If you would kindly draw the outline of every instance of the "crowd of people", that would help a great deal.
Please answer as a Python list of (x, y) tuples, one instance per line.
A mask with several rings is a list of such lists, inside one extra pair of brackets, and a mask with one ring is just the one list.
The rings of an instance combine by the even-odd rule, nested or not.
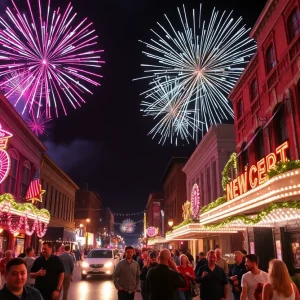
[[(113, 275), (113, 281), (118, 293), (118, 300), (134, 300), (135, 294), (140, 290), (143, 300), (192, 300), (194, 296), (200, 295), (200, 300), (226, 300), (230, 290), (231, 290), (233, 300), (300, 300), (299, 292), (297, 286), (292, 282), (287, 268), (284, 262), (275, 258), (269, 262), (269, 269), (267, 273), (259, 269), (259, 259), (257, 255), (253, 254), (248, 254), (243, 251), (236, 251), (234, 254), (235, 263), (229, 267), (227, 262), (222, 256), (221, 249), (210, 250), (206, 255), (202, 252), (199, 255), (199, 260), (195, 261), (189, 250), (184, 254), (177, 250), (172, 253), (167, 249), (163, 249), (159, 251), (144, 250), (140, 255), (136, 255), (134, 247), (128, 246), (125, 250), (125, 254), (124, 259), (119, 262)], [(229, 283), (231, 288), (227, 289)]]
[(67, 300), (69, 288), (72, 280), (74, 265), (77, 260), (76, 253), (72, 253), (69, 245), (63, 246), (54, 251), (52, 243), (48, 242), (43, 242), (40, 256), (35, 257), (34, 249), (30, 247), (26, 249), (25, 255), (14, 258), (11, 250), (5, 251), (5, 257), (1, 259), (0, 264), (1, 279), (0, 284), (2, 288), (0, 291), (0, 300), (6, 300), (20, 299), (23, 300), (58, 300), (62, 294), (62, 300)]

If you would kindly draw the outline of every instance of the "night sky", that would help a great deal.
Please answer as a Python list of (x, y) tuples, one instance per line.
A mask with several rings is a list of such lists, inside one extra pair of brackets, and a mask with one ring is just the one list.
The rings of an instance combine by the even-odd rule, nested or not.
[[(170, 145), (158, 145), (158, 141), (147, 135), (153, 124), (151, 118), (142, 116), (140, 109), (140, 103), (143, 98), (138, 95), (147, 88), (147, 81), (131, 81), (143, 75), (143, 70), (139, 65), (145, 62), (145, 58), (141, 53), (146, 47), (137, 40), (149, 41), (153, 36), (149, 28), (158, 29), (156, 21), (166, 25), (164, 14), (168, 16), (174, 26), (180, 26), (180, 22), (176, 8), (184, 3), (190, 15), (193, 8), (199, 9), (199, 0), (130, 0), (126, 1), (116, 0), (72, 0), (74, 10), (78, 12), (78, 21), (87, 16), (90, 20), (95, 22), (95, 27), (99, 37), (99, 47), (105, 50), (103, 57), (106, 62), (100, 73), (104, 76), (101, 88), (93, 88), (94, 96), (86, 98), (87, 102), (82, 108), (75, 111), (70, 110), (67, 117), (62, 116), (55, 121), (46, 141), (51, 156), (68, 174), (79, 186), (88, 183), (89, 189), (98, 191), (106, 205), (116, 212), (129, 212), (142, 211), (145, 207), (150, 191), (161, 191), (161, 178), (171, 156), (189, 156), (195, 148), (194, 144), (177, 147)], [(242, 16), (247, 27), (253, 26), (267, 0), (254, 1), (246, 0), (202, 0), (204, 12), (207, 21), (214, 6), (220, 10), (234, 11), (234, 18)], [(59, 6), (65, 8), (69, 0), (51, 0), (52, 8)], [(117, 218), (118, 223), (124, 218)], [(18, 0), (18, 5), (24, 0)], [(139, 220), (142, 216), (134, 219)]]

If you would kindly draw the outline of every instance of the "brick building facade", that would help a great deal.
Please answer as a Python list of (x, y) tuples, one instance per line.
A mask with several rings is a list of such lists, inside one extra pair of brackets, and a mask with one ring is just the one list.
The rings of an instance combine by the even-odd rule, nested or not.
[(250, 36), (256, 40), (258, 48), (256, 53), (230, 95), (235, 113), (235, 133), (237, 145), (237, 153), (239, 153), (239, 171), (243, 172), (245, 165), (251, 165), (259, 160), (268, 153), (274, 152), (275, 148), (285, 142), (289, 141), (289, 159), (299, 159), (300, 119), (300, 60), (299, 56), (300, 46), (299, 34), (300, 30), (300, 23), (299, 0), (269, 0), (251, 32)]

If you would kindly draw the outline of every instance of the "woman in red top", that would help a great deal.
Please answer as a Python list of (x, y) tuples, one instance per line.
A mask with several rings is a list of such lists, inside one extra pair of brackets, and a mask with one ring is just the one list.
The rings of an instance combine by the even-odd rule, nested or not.
[(184, 288), (180, 288), (178, 289), (180, 298), (180, 300), (192, 300), (191, 289), (190, 280), (195, 280), (195, 276), (193, 268), (191, 263), (186, 255), (182, 254), (180, 257), (180, 266), (177, 267), (178, 271), (183, 275), (186, 281), (186, 285)]

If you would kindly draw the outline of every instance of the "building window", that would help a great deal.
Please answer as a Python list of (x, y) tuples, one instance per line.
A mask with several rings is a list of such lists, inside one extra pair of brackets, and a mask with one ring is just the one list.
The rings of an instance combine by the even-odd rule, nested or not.
[(202, 204), (202, 206), (204, 206), (206, 202), (205, 201), (204, 186), (204, 173), (202, 173), (201, 176), (201, 200), (200, 200)]
[(274, 47), (273, 45), (270, 45), (266, 52), (266, 68), (267, 74), (269, 74), (271, 70), (275, 67), (276, 63), (276, 59)]
[(24, 198), (26, 197), (27, 190), (28, 190), (30, 175), (30, 166), (27, 162), (23, 164), (22, 171), (21, 185), (20, 194), (21, 197)]
[(212, 165), (212, 175), (213, 187), (212, 191), (213, 201), (217, 199), (217, 187), (216, 189), (217, 185), (217, 165), (215, 160)]
[(206, 181), (207, 189), (207, 203), (211, 203), (212, 202), (211, 195), (211, 182), (210, 173), (210, 169), (208, 166), (206, 173), (206, 177), (207, 177), (206, 179), (207, 183)]
[(248, 151), (249, 150), (244, 148), (248, 145), (244, 142), (242, 145), (241, 150), (242, 148), (242, 152), (240, 156), (241, 158), (241, 168), (243, 173), (243, 171), (245, 166), (247, 166), (249, 162)]
[(280, 145), (288, 139), (286, 124), (285, 108), (284, 104), (281, 104), (281, 106), (276, 115), (274, 118), (274, 128), (276, 145), (278, 146)]
[(239, 99), (237, 103), (236, 109), (237, 115), (237, 119), (240, 119), (243, 114), (243, 104), (242, 99)]
[(256, 78), (252, 80), (250, 87), (250, 96), (251, 102), (257, 98), (258, 94), (258, 87), (257, 80)]
[(16, 151), (9, 151), (9, 153), (11, 160), (11, 166), (8, 177), (6, 178), (5, 182), (5, 186), (4, 188), (6, 193), (9, 193), (15, 195), (16, 191), (17, 176), (18, 168), (18, 155), (14, 152)]
[(256, 160), (259, 161), (261, 159), (265, 156), (264, 141), (263, 130), (260, 128), (258, 128), (256, 132), (258, 132), (255, 138), (255, 144), (254, 142), (256, 156)]
[(288, 18), (287, 22), (287, 26), (289, 39), (290, 42), (297, 36), (300, 31), (300, 13), (298, 8), (297, 8), (295, 9), (294, 9)]

